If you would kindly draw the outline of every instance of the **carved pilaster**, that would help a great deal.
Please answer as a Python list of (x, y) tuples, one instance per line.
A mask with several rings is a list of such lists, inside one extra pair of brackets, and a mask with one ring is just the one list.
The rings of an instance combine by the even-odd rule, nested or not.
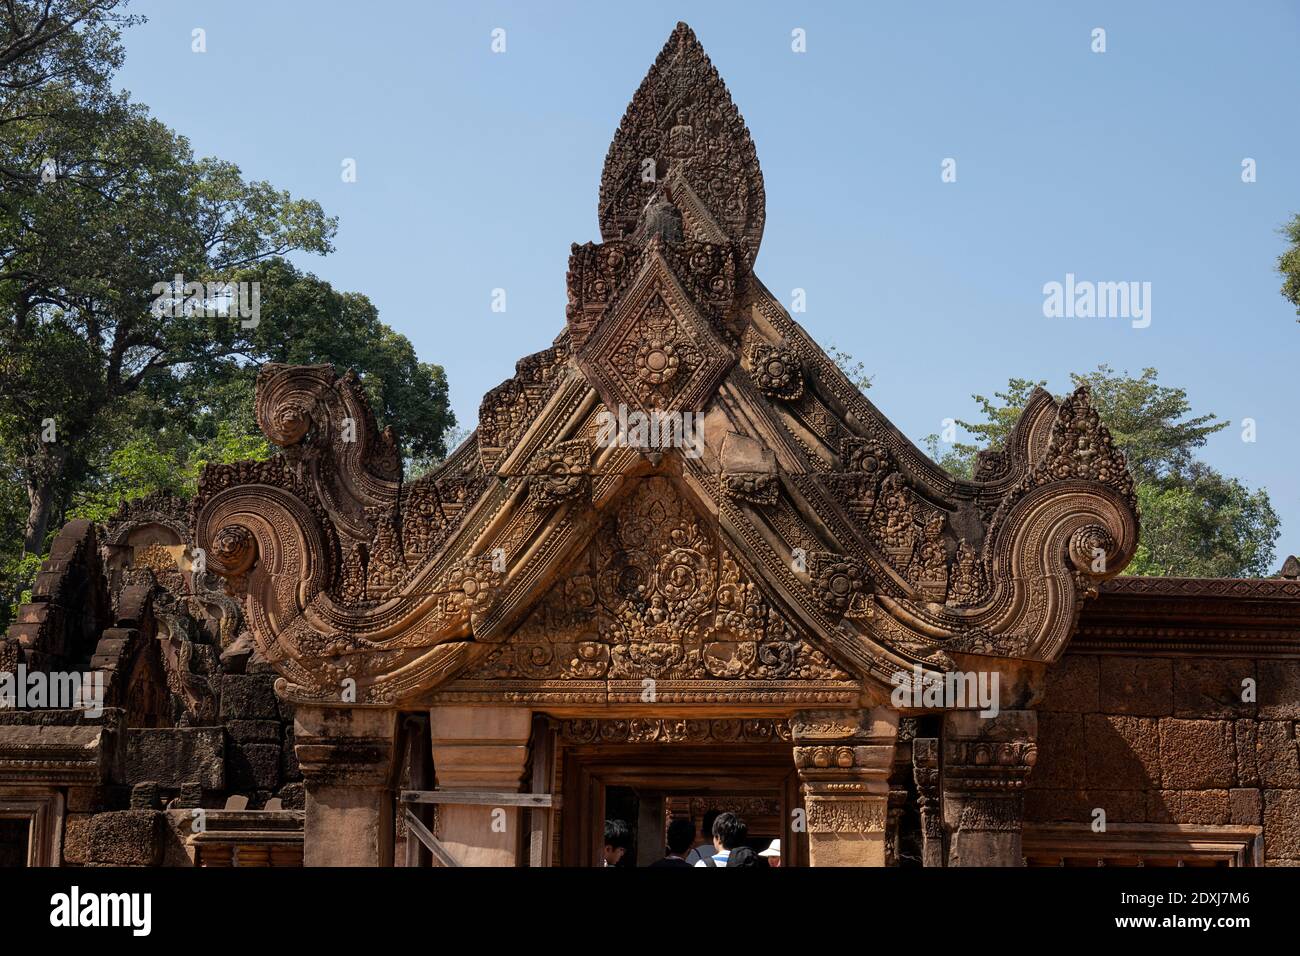
[(392, 780), (395, 751), (396, 711), (299, 705), (295, 709), (295, 752), (304, 777), (306, 792), (304, 846), (305, 866), (391, 866), (394, 841)]
[(1036, 761), (1037, 714), (1032, 711), (1003, 711), (993, 718), (981, 718), (976, 712), (964, 711), (945, 715), (941, 779), (944, 829), (948, 837), (947, 866), (1023, 866), (1021, 843), (1025, 783)]
[[(518, 793), (528, 762), (533, 713), (528, 708), (506, 707), (437, 706), (430, 710), (430, 731), (437, 788), (442, 791), (460, 790), (502, 794)], [(490, 803), (479, 804), (448, 804), (440, 806), (436, 837), (461, 866), (520, 866), (525, 820), (521, 807)]]
[(804, 711), (791, 720), (795, 762), (799, 773), (806, 814), (811, 866), (886, 866), (889, 787), (888, 779), (893, 763), (898, 724), (898, 712), (883, 707), (869, 711)]
[(918, 738), (913, 741), (913, 771), (917, 794), (922, 836), (922, 865), (928, 867), (940, 867), (944, 865), (943, 828), (940, 794), (939, 740), (935, 738)]

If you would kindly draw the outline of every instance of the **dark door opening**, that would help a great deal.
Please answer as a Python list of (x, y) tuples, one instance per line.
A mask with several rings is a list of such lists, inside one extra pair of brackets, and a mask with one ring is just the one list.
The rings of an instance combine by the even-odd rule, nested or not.
[(28, 820), (16, 819), (0, 819), (0, 867), (27, 867), (29, 858), (30, 824)]

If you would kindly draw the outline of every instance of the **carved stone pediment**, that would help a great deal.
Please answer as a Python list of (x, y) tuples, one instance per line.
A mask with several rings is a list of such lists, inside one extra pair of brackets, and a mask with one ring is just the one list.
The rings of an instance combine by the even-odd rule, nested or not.
[(547, 699), (560, 694), (569, 702), (582, 699), (603, 703), (610, 699), (693, 701), (725, 700), (734, 691), (751, 701), (771, 703), (783, 694), (804, 700), (829, 699), (854, 700), (858, 684), (833, 656), (785, 618), (760, 584), (743, 571), (731, 549), (720, 539), (714, 522), (702, 516), (667, 477), (649, 477), (631, 482), (632, 489), (504, 644), (449, 684), (439, 698), (454, 700), (508, 690), (512, 700)]
[[(1084, 389), (1061, 402), (1038, 390), (1003, 447), (981, 456), (972, 482), (948, 475), (910, 443), (854, 385), (751, 271), (764, 223), (764, 186), (746, 126), (689, 28), (679, 25), (632, 101), (607, 158), (599, 199), (602, 241), (571, 248), (566, 325), (552, 347), (520, 360), (515, 375), (483, 397), (477, 431), (436, 470), (411, 483), (401, 481), (396, 438), (378, 429), (356, 377), (325, 367), (267, 367), (258, 379), (257, 420), (282, 453), (271, 461), (208, 467), (192, 509), (195, 541), (241, 601), (260, 652), (283, 674), (282, 693), (317, 702), (418, 706), (439, 699), (642, 705), (647, 679), (658, 703), (769, 706), (843, 704), (888, 692), (895, 676), (953, 667), (956, 654), (986, 655), (989, 665), (1059, 658), (1097, 582), (1122, 572), (1138, 542), (1132, 477)], [(609, 417), (630, 422), (631, 413), (657, 422), (693, 415), (692, 446), (666, 450), (610, 438)]]
[(698, 412), (712, 396), (720, 379), (734, 361), (734, 355), (727, 349), (678, 282), (666, 260), (652, 247), (640, 273), (602, 318), (577, 355), (578, 363), (610, 409), (624, 407), (646, 413)]

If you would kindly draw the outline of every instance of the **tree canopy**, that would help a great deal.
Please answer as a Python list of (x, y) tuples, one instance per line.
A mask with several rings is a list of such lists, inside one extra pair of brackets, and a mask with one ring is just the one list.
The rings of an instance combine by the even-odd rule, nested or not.
[[(1071, 375), (1073, 386), (1089, 385), (1095, 406), (1127, 459), (1134, 478), (1141, 517), (1141, 540), (1127, 574), (1210, 577), (1261, 576), (1270, 572), (1280, 523), (1265, 489), (1250, 490), (1239, 479), (1224, 475), (1198, 459), (1195, 453), (1211, 435), (1230, 425), (1213, 414), (1194, 415), (1185, 389), (1159, 385), (1157, 371), (1150, 367), (1134, 378), (1103, 364), (1091, 372)], [(1002, 446), (1036, 386), (1046, 383), (1012, 378), (1005, 391), (994, 392), (993, 398), (973, 395), (985, 419), (979, 422), (956, 421), (977, 440), (945, 445), (935, 433), (925, 440), (931, 456), (950, 472), (969, 479), (979, 449)]]
[[(124, 15), (119, 0), (14, 0), (0, 6), (0, 387), (0, 587), (14, 600), (56, 525), (70, 515), (106, 519), (122, 501), (160, 490), (190, 491), (203, 463), (271, 454), (253, 421), (253, 385), (258, 367), (265, 362), (324, 363), (356, 369), (381, 423), (395, 427), (407, 456), (421, 462), (444, 454), (444, 432), (454, 426), (443, 369), (419, 360), (408, 340), (380, 321), (377, 308), (362, 294), (339, 291), (284, 258), (293, 254), (329, 254), (338, 225), (316, 202), (244, 177), (237, 165), (217, 158), (195, 156), (187, 140), (110, 85), (122, 60), (121, 31), (141, 19)], [(197, 296), (177, 283), (203, 283), (204, 294)]]

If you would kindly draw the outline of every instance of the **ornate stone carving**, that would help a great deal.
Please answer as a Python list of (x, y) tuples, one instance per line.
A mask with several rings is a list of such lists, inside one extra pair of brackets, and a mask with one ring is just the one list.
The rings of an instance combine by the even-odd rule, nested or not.
[(855, 602), (866, 590), (866, 579), (865, 568), (861, 562), (850, 557), (829, 552), (814, 552), (809, 557), (809, 571), (813, 593), (820, 604), (829, 612), (836, 615), (842, 615), (848, 612)]
[(587, 441), (580, 439), (560, 443), (550, 448), (539, 450), (533, 457), (528, 466), (529, 501), (536, 508), (546, 508), (567, 500), (579, 498), (590, 493), (590, 468), (592, 449)]
[(791, 737), (788, 723), (783, 720), (767, 718), (739, 719), (639, 719), (586, 719), (566, 720), (560, 724), (560, 740), (570, 744), (609, 743), (764, 743), (789, 741)]
[[(671, 178), (685, 181), (692, 188), (693, 198), (730, 239), (745, 242), (747, 262), (756, 255), (765, 219), (763, 183), (751, 138), (724, 85), (690, 28), (680, 22), (633, 98), (610, 147), (602, 174), (599, 205), (602, 237), (608, 242), (631, 234), (658, 182)], [(646, 169), (653, 168), (655, 176), (645, 177)]]
[(927, 600), (941, 603), (946, 599), (948, 584), (948, 553), (943, 537), (945, 518), (942, 513), (935, 511), (927, 519), (924, 526), (924, 540), (918, 544), (914, 560), (910, 570), (910, 578)]
[(928, 867), (944, 866), (944, 837), (940, 791), (940, 758), (939, 742), (937, 738), (918, 738), (913, 741), (913, 768), (921, 825), (922, 847), (922, 865)]
[(782, 347), (763, 344), (754, 348), (751, 357), (751, 375), (757, 387), (770, 397), (788, 400), (798, 399), (803, 393), (804, 387), (802, 370), (797, 353)]
[[(1124, 566), (1137, 543), (1130, 478), (1083, 392), (1058, 406), (1047, 392), (1036, 393), (998, 458), (986, 455), (975, 483), (948, 477), (915, 448), (866, 400), (750, 272), (763, 226), (763, 186), (747, 131), (690, 30), (679, 26), (634, 98), (606, 160), (600, 203), (603, 243), (575, 246), (570, 259), (568, 326), (552, 347), (520, 361), (512, 378), (484, 396), (477, 433), (432, 474), (402, 483), (397, 441), (377, 426), (357, 379), (325, 367), (267, 367), (258, 381), (257, 420), (283, 453), (270, 461), (208, 468), (193, 506), (195, 541), (243, 604), (259, 649), (300, 699), (335, 703), (341, 682), (355, 680), (360, 704), (425, 701), (454, 691), (468, 701), (636, 702), (636, 682), (650, 676), (667, 699), (694, 704), (714, 699), (748, 704), (849, 702), (866, 681), (885, 682), (910, 660), (941, 667), (955, 650), (1049, 661), (1061, 653), (1083, 599)], [(600, 406), (607, 410), (701, 414), (699, 457), (603, 448), (583, 461)], [(795, 548), (815, 555), (806, 575), (790, 562)], [(493, 582), (464, 571), (491, 556)], [(731, 369), (740, 354), (753, 385)]]
[[(605, 314), (578, 354), (579, 363), (596, 384), (607, 407), (625, 406), (643, 411), (699, 411), (734, 359), (658, 257), (647, 263), (629, 291)], [(650, 249), (659, 248), (656, 240)]]
[(823, 653), (793, 633), (703, 520), (668, 479), (655, 477), (642, 482), (505, 646), (465, 675), (467, 679), (570, 681), (656, 679), (714, 681), (755, 680), (841, 680), (848, 676)]

